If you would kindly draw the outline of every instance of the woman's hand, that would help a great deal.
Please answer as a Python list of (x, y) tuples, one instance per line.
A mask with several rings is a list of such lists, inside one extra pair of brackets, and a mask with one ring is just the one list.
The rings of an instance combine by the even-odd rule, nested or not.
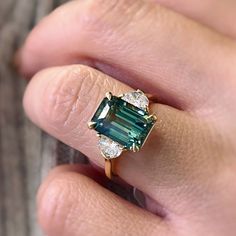
[(123, 180), (145, 193), (147, 210), (141, 209), (121, 199), (97, 183), (99, 173), (89, 167), (79, 166), (70, 167), (66, 166), (55, 169), (43, 184), (39, 192), (38, 202), (39, 220), (46, 234), (50, 236), (97, 235), (209, 235), (236, 235), (236, 60), (236, 13), (236, 1), (200, 0), (183, 1), (161, 0), (157, 3), (141, 0), (88, 0), (86, 1), (73, 1), (59, 8), (40, 23), (33, 31), (27, 40), (21, 52), (21, 72), (29, 77), (42, 69), (52, 67), (36, 74), (29, 84), (24, 97), (24, 107), (30, 119), (47, 132), (88, 156), (91, 162), (103, 167), (104, 161), (97, 148), (97, 138), (87, 128), (87, 124), (107, 90), (116, 95), (137, 88), (157, 96), (159, 102), (150, 107), (158, 117), (157, 124), (142, 151), (136, 154), (128, 153), (118, 161), (118, 174)]

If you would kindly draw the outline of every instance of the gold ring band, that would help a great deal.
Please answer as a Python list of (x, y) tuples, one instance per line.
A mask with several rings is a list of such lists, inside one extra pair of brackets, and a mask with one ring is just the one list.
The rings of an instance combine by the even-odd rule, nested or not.
[(115, 161), (117, 160), (113, 159), (110, 160), (106, 159), (105, 159), (105, 173), (108, 178), (111, 179), (115, 176), (117, 176), (115, 166)]

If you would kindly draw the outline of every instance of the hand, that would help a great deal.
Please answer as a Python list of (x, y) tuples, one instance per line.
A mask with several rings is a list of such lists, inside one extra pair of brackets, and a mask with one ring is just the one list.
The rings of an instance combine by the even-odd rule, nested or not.
[(87, 155), (90, 161), (101, 167), (105, 166), (97, 148), (97, 139), (93, 133), (87, 129), (87, 124), (107, 90), (117, 94), (138, 88), (146, 92), (158, 96), (158, 102), (150, 108), (158, 117), (157, 124), (143, 149), (138, 153), (128, 153), (118, 161), (118, 173), (121, 179), (145, 193), (146, 203), (146, 210), (137, 207), (123, 200), (97, 183), (99, 173), (89, 167), (81, 166), (63, 166), (53, 171), (40, 188), (38, 200), (39, 220), (46, 234), (50, 236), (99, 235), (214, 235), (236, 235), (236, 97), (236, 41), (235, 12), (236, 2), (207, 0), (173, 1), (163, 0), (158, 4), (150, 1), (138, 0), (90, 0), (86, 1), (73, 1), (59, 8), (40, 23), (33, 31), (27, 40), (21, 52), (21, 72), (30, 77), (42, 69), (52, 67), (36, 74), (29, 84), (24, 97), (24, 106), (28, 115), (33, 122), (50, 134)]

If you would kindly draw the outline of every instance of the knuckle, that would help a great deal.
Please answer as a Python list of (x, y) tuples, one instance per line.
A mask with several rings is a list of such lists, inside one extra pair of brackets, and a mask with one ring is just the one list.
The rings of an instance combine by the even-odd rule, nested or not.
[(93, 69), (85, 66), (70, 66), (72, 67), (67, 67), (58, 74), (52, 80), (52, 81), (47, 88), (44, 93), (43, 100), (44, 98), (43, 107), (44, 119), (46, 119), (47, 124), (54, 129), (59, 133), (65, 134), (71, 132), (78, 127), (80, 123), (87, 118), (88, 119), (90, 118), (85, 116), (90, 116), (90, 111), (88, 111), (92, 102), (90, 101), (91, 97), (96, 99), (97, 96), (99, 96), (99, 87), (97, 81), (97, 76)]
[(39, 191), (40, 196), (40, 200), (38, 203), (38, 214), (39, 222), (42, 227), (46, 233), (51, 232), (55, 235), (59, 235), (61, 231), (62, 232), (68, 231), (67, 227), (70, 220), (71, 212), (77, 208), (78, 208), (77, 201), (80, 195), (79, 187), (74, 174), (70, 173), (61, 173), (57, 175), (47, 183), (42, 185)]

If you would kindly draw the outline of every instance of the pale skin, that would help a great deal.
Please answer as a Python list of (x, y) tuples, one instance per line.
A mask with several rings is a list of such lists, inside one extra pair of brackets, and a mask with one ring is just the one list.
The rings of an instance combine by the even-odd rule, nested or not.
[[(37, 125), (56, 138), (87, 155), (94, 167), (81, 165), (57, 167), (41, 185), (38, 196), (38, 220), (47, 236), (108, 235), (146, 235), (151, 236), (168, 235), (172, 236), (197, 235), (236, 235), (236, 59), (236, 1), (200, 0), (159, 0), (155, 1), (141, 0), (88, 0), (86, 1), (74, 1), (62, 6), (43, 20), (31, 33), (21, 51), (20, 58), (20, 70), (22, 74), (32, 78), (26, 90), (24, 98), (24, 108), (29, 118)], [(105, 188), (106, 178), (98, 168), (104, 168), (104, 161), (98, 150), (96, 133), (87, 128), (87, 124), (102, 99), (108, 91), (116, 95), (138, 88), (156, 96), (158, 102), (150, 106), (151, 111), (157, 114), (157, 124), (143, 149), (137, 153), (127, 153), (118, 161), (117, 172), (123, 181), (141, 190), (146, 195), (146, 209), (140, 208), (122, 199)]]

